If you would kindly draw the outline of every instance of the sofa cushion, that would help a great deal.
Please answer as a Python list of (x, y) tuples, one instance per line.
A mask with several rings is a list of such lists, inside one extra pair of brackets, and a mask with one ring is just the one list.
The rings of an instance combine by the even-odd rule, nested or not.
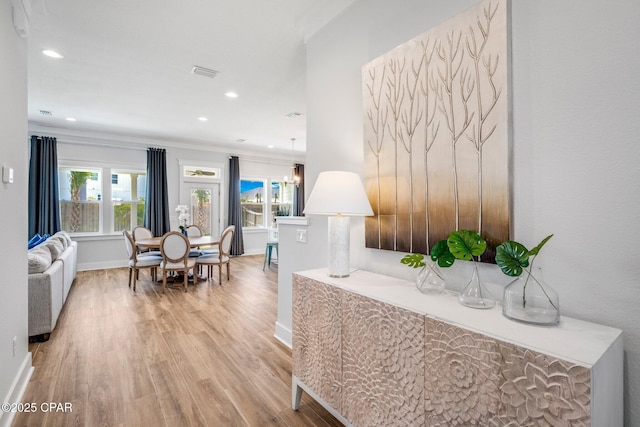
[(58, 233), (57, 233), (50, 237), (52, 238), (49, 239), (54, 239), (58, 241), (62, 244), (63, 250), (67, 248), (68, 247), (68, 243), (64, 236)]
[(49, 249), (51, 253), (52, 261), (57, 259), (64, 250), (64, 248), (59, 240), (54, 238), (49, 238), (41, 245)]
[(52, 258), (50, 250), (47, 247), (40, 246), (28, 251), (28, 274), (37, 273), (42, 273), (48, 269), (52, 262)]
[(71, 244), (72, 240), (67, 232), (63, 230), (60, 231), (55, 234), (61, 236), (66, 240), (67, 244), (65, 247), (69, 246)]

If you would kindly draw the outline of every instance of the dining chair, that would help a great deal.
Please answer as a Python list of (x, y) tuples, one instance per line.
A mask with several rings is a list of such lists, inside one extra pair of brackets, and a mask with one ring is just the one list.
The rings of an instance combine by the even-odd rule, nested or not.
[(230, 255), (235, 229), (235, 225), (231, 225), (226, 227), (221, 236), (219, 246), (219, 252), (217, 253), (204, 255), (197, 258), (196, 262), (198, 266), (205, 265), (208, 267), (208, 272), (207, 281), (211, 278), (213, 271), (213, 266), (217, 265), (219, 272), (219, 283), (222, 284), (222, 265), (226, 264), (227, 272), (227, 282), (230, 277)]
[(194, 224), (186, 226), (187, 234), (190, 237), (197, 237), (204, 236), (200, 227)]
[[(151, 230), (143, 226), (137, 226), (132, 230), (132, 234), (134, 242), (142, 239), (146, 239), (154, 237), (154, 236)], [(137, 251), (140, 253), (148, 252), (150, 249), (143, 246), (136, 245)]]
[[(198, 226), (194, 224), (186, 226), (187, 236), (190, 237), (199, 237), (203, 236), (203, 234), (202, 229)], [(200, 249), (199, 247), (198, 247), (190, 249), (189, 257), (196, 258), (202, 255), (203, 255), (203, 253)]]
[(190, 245), (186, 236), (179, 232), (175, 231), (171, 231), (164, 234), (161, 240), (160, 249), (162, 256), (162, 261), (160, 265), (163, 275), (163, 293), (165, 292), (168, 272), (181, 272), (183, 275), (184, 290), (187, 291), (188, 281), (188, 274), (191, 269), (195, 281), (198, 279), (194, 269), (196, 264), (195, 258), (189, 258)]
[(129, 258), (128, 262), (129, 270), (129, 280), (128, 284), (130, 288), (133, 280), (133, 291), (136, 292), (136, 285), (138, 277), (138, 270), (142, 268), (151, 268), (151, 278), (155, 281), (157, 277), (157, 269), (160, 265), (162, 261), (162, 256), (152, 253), (140, 254), (137, 252), (133, 236), (129, 231), (124, 230), (123, 233), (125, 245)]

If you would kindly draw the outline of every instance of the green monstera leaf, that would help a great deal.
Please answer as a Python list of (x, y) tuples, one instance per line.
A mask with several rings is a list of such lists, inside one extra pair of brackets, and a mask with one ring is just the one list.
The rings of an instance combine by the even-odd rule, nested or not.
[(529, 266), (529, 257), (530, 251), (523, 245), (514, 241), (507, 241), (496, 247), (496, 263), (501, 269), (504, 274), (512, 277), (521, 276), (523, 269)]
[(434, 245), (431, 250), (430, 255), (432, 260), (437, 263), (438, 267), (449, 267), (454, 264), (455, 258), (452, 253), (451, 253), (447, 244), (447, 240), (441, 240)]
[(421, 254), (408, 254), (401, 259), (401, 263), (408, 266), (415, 268), (422, 267), (426, 265), (424, 261), (424, 256)]
[(468, 261), (473, 259), (473, 257), (482, 255), (486, 249), (486, 241), (476, 232), (468, 230), (459, 230), (451, 233), (447, 241), (448, 248), (455, 258)]

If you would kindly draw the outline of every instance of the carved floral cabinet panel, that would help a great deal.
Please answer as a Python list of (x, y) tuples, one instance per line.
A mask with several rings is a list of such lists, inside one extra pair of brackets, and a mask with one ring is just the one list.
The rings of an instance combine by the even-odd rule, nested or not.
[(342, 291), (342, 357), (343, 363), (342, 384), (342, 415), (354, 425), (368, 426), (373, 425), (389, 426), (398, 425), (406, 426), (423, 425), (425, 421), (424, 414), (424, 316), (356, 294)]
[(330, 279), (322, 269), (293, 274), (293, 408), (298, 409), (302, 390), (306, 391), (346, 425), (363, 426), (622, 426), (622, 338), (619, 330), (563, 317), (560, 327), (542, 328), (514, 323), (502, 317), (499, 311), (473, 310), (460, 306), (453, 295), (429, 296), (419, 293), (410, 283), (366, 272), (358, 272), (346, 279)]
[(308, 280), (302, 280), (297, 283), (296, 290), (293, 294), (293, 346), (296, 350), (292, 361), (298, 378), (318, 393), (326, 402), (339, 411), (341, 410), (342, 357), (341, 350), (340, 318), (341, 312), (341, 290), (332, 286)]

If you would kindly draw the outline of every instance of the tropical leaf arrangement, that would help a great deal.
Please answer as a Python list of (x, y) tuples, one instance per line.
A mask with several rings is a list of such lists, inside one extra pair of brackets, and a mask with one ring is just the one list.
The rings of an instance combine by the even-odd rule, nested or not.
[(514, 241), (507, 241), (498, 246), (496, 250), (496, 263), (501, 269), (503, 273), (509, 276), (514, 277), (520, 276), (525, 269), (533, 267), (533, 262), (543, 246), (553, 237), (553, 234), (543, 239), (537, 246), (529, 250), (521, 243)]
[[(517, 277), (521, 275), (523, 271), (526, 271), (527, 275), (523, 288), (522, 306), (526, 307), (526, 288), (530, 279), (537, 283), (545, 293), (544, 289), (532, 274), (531, 272), (533, 265), (535, 259), (544, 245), (553, 237), (553, 233), (543, 239), (539, 244), (529, 251), (523, 244), (515, 241), (507, 241), (503, 243), (496, 248), (496, 263), (504, 274), (511, 277)], [(546, 295), (551, 305), (557, 309), (551, 298)]]
[[(451, 232), (448, 238), (437, 242), (430, 251), (430, 258), (440, 267), (449, 267), (453, 265), (456, 259), (471, 261), (480, 256), (486, 251), (487, 243), (477, 232), (469, 230), (459, 230)], [(543, 239), (537, 246), (530, 250), (520, 243), (515, 241), (505, 241), (496, 248), (496, 263), (504, 274), (511, 277), (519, 277), (523, 271), (527, 273), (523, 291), (523, 306), (526, 306), (526, 287), (530, 279), (538, 284), (544, 292), (544, 288), (531, 273), (534, 261), (542, 248), (553, 236), (553, 233)], [(402, 264), (415, 268), (421, 267), (425, 265), (423, 254), (411, 254), (405, 255), (401, 260)], [(551, 299), (547, 296), (551, 304), (556, 307)]]
[[(431, 248), (430, 255), (432, 261), (436, 262), (439, 267), (450, 267), (454, 263), (456, 259), (467, 260), (473, 260), (473, 257), (477, 257), (481, 255), (485, 252), (487, 245), (485, 240), (476, 232), (468, 230), (458, 230), (451, 233), (447, 239), (438, 242)], [(423, 254), (409, 254), (401, 259), (401, 263), (414, 268), (425, 266)]]

